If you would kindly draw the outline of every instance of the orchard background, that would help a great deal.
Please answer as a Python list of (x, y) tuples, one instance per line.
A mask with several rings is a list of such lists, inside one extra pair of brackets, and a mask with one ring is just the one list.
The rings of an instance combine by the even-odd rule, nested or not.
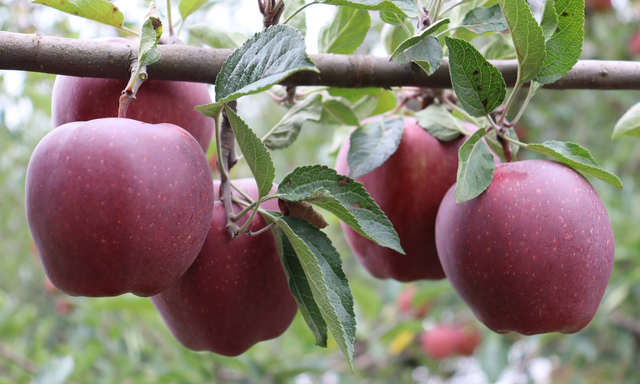
[[(594, 178), (589, 179), (606, 204), (616, 239), (615, 265), (607, 291), (594, 320), (582, 331), (574, 335), (549, 334), (527, 337), (515, 334), (497, 335), (481, 325), (455, 293), (447, 280), (406, 284), (373, 278), (354, 260), (335, 216), (327, 215), (327, 232), (341, 255), (354, 295), (358, 325), (353, 374), (332, 339), (327, 349), (318, 349), (300, 314), (281, 338), (260, 343), (236, 359), (188, 351), (174, 340), (148, 299), (127, 295), (111, 298), (68, 297), (46, 285), (44, 273), (33, 246), (24, 211), (25, 168), (37, 143), (51, 130), (51, 93), (54, 75), (0, 70), (0, 383), (118, 383), (250, 382), (261, 383), (405, 383), (530, 383), (637, 383), (640, 378), (640, 274), (640, 187), (640, 146), (635, 138), (610, 139), (615, 122), (640, 99), (640, 91), (539, 90), (521, 121), (518, 134), (528, 142), (551, 140), (575, 141), (588, 148), (602, 167), (620, 176), (626, 189), (617, 190)], [(640, 49), (628, 46), (634, 33), (640, 30), (640, 9), (626, 1), (612, 1), (615, 9), (587, 10), (582, 59), (637, 60)], [(0, 30), (86, 39), (118, 35), (115, 29), (23, 1), (3, 1), (0, 5)], [(339, 125), (329, 126), (307, 122), (296, 143), (273, 156), (279, 178), (301, 165), (334, 164), (337, 151), (351, 128)], [(190, 18), (179, 36), (192, 46), (203, 44), (188, 31), (190, 27), (202, 21), (250, 36), (262, 29), (262, 17), (253, 1), (212, 1)], [(421, 333), (440, 324), (463, 323), (482, 330), (482, 340), (472, 356), (436, 360), (426, 355), (418, 342)], [(258, 134), (265, 134), (287, 112), (264, 93), (240, 98), (237, 111)], [(315, 5), (307, 10), (307, 53), (317, 53), (320, 28), (333, 18), (334, 6)], [(380, 39), (384, 24), (376, 12), (371, 12), (372, 25), (357, 54), (388, 55)], [(417, 300), (430, 302), (424, 319), (399, 310), (398, 297), (407, 286), (415, 288)], [(141, 20), (147, 9), (146, 2), (115, 2), (130, 20)], [(242, 162), (231, 171), (232, 178), (251, 177), (249, 169)], [(532, 152), (521, 151), (518, 158), (535, 158)], [(398, 101), (390, 97), (385, 108), (393, 109)], [(164, 4), (158, 4), (162, 17), (166, 16)]]

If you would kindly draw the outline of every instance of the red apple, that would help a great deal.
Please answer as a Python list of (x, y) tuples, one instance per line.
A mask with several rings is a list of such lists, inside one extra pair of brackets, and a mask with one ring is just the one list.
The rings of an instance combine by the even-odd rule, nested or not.
[(457, 347), (457, 351), (460, 355), (467, 356), (471, 356), (477, 346), (481, 343), (482, 339), (482, 334), (479, 329), (473, 326), (458, 326), (459, 334), (460, 334), (458, 343)]
[(75, 305), (74, 305), (67, 300), (63, 298), (60, 298), (56, 300), (55, 305), (56, 312), (63, 317), (69, 315), (75, 309)]
[(486, 326), (499, 333), (516, 332), (527, 335), (549, 332), (575, 333), (585, 327), (593, 317), (602, 298), (613, 266), (614, 240), (611, 226), (605, 207), (594, 189), (585, 178), (571, 168), (552, 161), (533, 160), (504, 164), (496, 166), (493, 180), (487, 190), (473, 200), (457, 205), (453, 197), (454, 187), (450, 189), (441, 204), (436, 225), (436, 238), (439, 255), (448, 278), (457, 292)]
[(628, 45), (628, 49), (631, 56), (636, 56), (640, 55), (640, 31), (636, 31), (632, 36), (629, 41)]
[(213, 205), (213, 191), (210, 173), (204, 153), (194, 138), (184, 130), (172, 124), (153, 125), (129, 119), (108, 118), (67, 124), (52, 130), (37, 146), (30, 161), (26, 178), (26, 213), (31, 232), (46, 273), (53, 284), (67, 294), (87, 296), (113, 296), (129, 292), (142, 296), (155, 295), (172, 285), (192, 264), (201, 248), (207, 234)]
[(427, 313), (429, 308), (429, 302), (424, 302), (416, 306), (413, 301), (415, 296), (417, 292), (417, 288), (414, 286), (410, 286), (401, 291), (397, 301), (398, 308), (401, 313), (407, 313), (412, 315), (417, 318), (421, 318), (425, 317)]
[(585, 3), (585, 8), (588, 10), (593, 10), (597, 12), (602, 12), (607, 11), (612, 9), (612, 5), (611, 0), (586, 0)]
[[(206, 85), (198, 83), (152, 80), (144, 81), (138, 92), (136, 98), (130, 105), (126, 117), (152, 124), (167, 123), (175, 124), (192, 134), (206, 153), (212, 137), (214, 120), (194, 110), (195, 106), (212, 102)], [(70, 122), (91, 120), (118, 116), (119, 99), (129, 80), (119, 79), (86, 78), (63, 76), (57, 76), (54, 85), (52, 97), (52, 119), (54, 128)], [(103, 40), (131, 45), (137, 47), (137, 42), (122, 38), (103, 39)]]
[[(272, 234), (268, 232), (254, 237), (242, 234), (234, 240), (228, 235), (224, 207), (220, 201), (215, 201), (209, 233), (202, 249), (193, 265), (173, 286), (151, 299), (153, 303), (173, 335), (184, 347), (197, 351), (206, 350), (226, 356), (238, 356), (258, 342), (278, 337), (288, 328), (297, 311), (297, 305), (289, 289)], [(253, 180), (243, 180), (235, 183), (252, 197), (257, 198), (257, 188)], [(250, 226), (250, 230), (255, 231), (268, 225), (258, 213)], [(278, 210), (277, 200), (270, 200), (261, 205), (265, 209)], [(238, 222), (244, 223), (249, 213)], [(242, 207), (236, 206), (234, 211), (239, 212)]]
[(442, 359), (454, 356), (457, 352), (459, 343), (460, 333), (458, 328), (452, 326), (442, 325), (437, 325), (436, 327), (421, 334), (420, 341), (422, 347), (426, 355), (434, 359)]
[[(365, 238), (343, 223), (342, 225), (347, 241), (360, 263), (376, 278), (391, 278), (404, 282), (422, 279), (441, 279), (445, 277), (437, 254), (435, 242), (435, 220), (440, 202), (449, 187), (455, 183), (458, 160), (458, 150), (466, 138), (462, 137), (450, 142), (442, 142), (436, 139), (424, 129), (412, 118), (404, 118), (405, 126), (399, 148), (384, 164), (367, 174), (356, 179), (361, 182), (390, 220), (397, 232), (406, 255), (402, 255), (390, 249), (382, 247)], [(350, 142), (347, 138), (339, 153), (336, 168), (339, 174), (349, 175), (347, 156)]]

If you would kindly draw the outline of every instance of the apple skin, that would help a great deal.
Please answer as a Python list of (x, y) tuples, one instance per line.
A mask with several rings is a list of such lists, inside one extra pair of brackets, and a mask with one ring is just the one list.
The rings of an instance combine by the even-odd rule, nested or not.
[(605, 207), (594, 189), (584, 177), (570, 168), (552, 161), (534, 160), (497, 165), (490, 187), (478, 197), (456, 206), (453, 186), (441, 203), (436, 226), (436, 240), (440, 259), (451, 284), (480, 321), (495, 332), (502, 333), (513, 331), (526, 335), (551, 332), (574, 333), (585, 327), (592, 319), (602, 298), (612, 270), (614, 253), (614, 241), (612, 229)]
[(33, 239), (48, 278), (61, 291), (73, 296), (114, 296), (129, 292), (142, 296), (152, 296), (169, 287), (189, 268), (203, 245), (209, 226), (213, 204), (213, 187), (205, 155), (196, 140), (184, 130), (172, 124), (153, 125), (129, 119), (108, 118), (67, 124), (52, 130), (36, 147), (29, 163), (26, 179), (26, 213)]
[[(154, 80), (145, 81), (139, 89), (135, 100), (131, 102), (127, 112), (127, 118), (152, 124), (169, 123), (177, 125), (192, 134), (206, 153), (211, 141), (215, 121), (194, 110), (194, 106), (212, 103), (206, 84), (197, 83)], [(72, 77), (58, 75), (55, 80), (52, 95), (52, 122), (55, 127), (71, 122), (84, 121), (117, 116), (121, 93), (126, 87), (129, 80)], [(137, 42), (123, 38), (100, 39), (100, 40), (133, 45), (137, 47)]]
[[(458, 150), (466, 138), (462, 137), (450, 142), (441, 142), (419, 126), (414, 118), (404, 117), (405, 127), (400, 144), (396, 152), (383, 164), (369, 173), (355, 179), (363, 184), (366, 189), (390, 220), (397, 232), (406, 255), (380, 246), (365, 238), (343, 223), (342, 227), (348, 243), (358, 260), (373, 276), (383, 279), (390, 278), (403, 282), (425, 279), (433, 280), (442, 279), (445, 275), (437, 255), (434, 232), (436, 215), (441, 200), (450, 186), (455, 183), (458, 163)], [(336, 169), (339, 174), (349, 175), (347, 156), (350, 144), (347, 138), (338, 155)]]
[[(269, 232), (253, 237), (241, 233), (237, 239), (231, 239), (226, 228), (226, 218), (222, 202), (215, 201), (210, 230), (203, 247), (192, 267), (169, 289), (150, 299), (175, 338), (186, 348), (197, 351), (207, 351), (226, 356), (238, 356), (258, 342), (278, 337), (289, 327), (297, 311), (297, 304), (289, 290), (287, 279), (282, 268), (273, 235)], [(235, 182), (244, 191), (253, 197), (257, 198), (257, 187), (252, 179)], [(268, 225), (258, 213), (250, 226), (250, 230), (255, 231)], [(278, 210), (276, 199), (261, 203), (261, 207), (272, 210)], [(238, 223), (243, 224), (248, 217), (248, 213)], [(236, 205), (234, 211), (239, 212), (242, 208)]]

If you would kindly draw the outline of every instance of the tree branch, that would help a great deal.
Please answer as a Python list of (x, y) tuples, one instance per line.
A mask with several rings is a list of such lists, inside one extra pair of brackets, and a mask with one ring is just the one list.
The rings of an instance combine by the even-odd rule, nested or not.
[[(0, 69), (19, 70), (76, 76), (129, 79), (130, 62), (138, 55), (134, 41), (132, 45), (102, 41), (82, 40), (5, 32), (0, 32)], [(451, 88), (448, 61), (444, 60), (440, 68), (431, 76), (412, 64), (393, 64), (385, 57), (350, 55), (320, 54), (311, 56), (321, 73), (303, 72), (295, 74), (282, 83), (286, 86), (334, 86), (355, 88), (362, 87), (381, 87), (386, 88), (402, 86), (437, 88)], [(214, 49), (175, 45), (165, 45), (157, 47), (163, 55), (161, 59), (147, 69), (151, 79), (214, 83), (223, 63), (232, 51), (223, 49)], [(595, 61), (585, 60), (578, 62), (569, 74), (558, 81), (544, 87), (555, 89), (640, 89), (640, 62), (622, 61)], [(515, 60), (492, 61), (500, 71), (510, 87), (516, 82), (517, 64)]]

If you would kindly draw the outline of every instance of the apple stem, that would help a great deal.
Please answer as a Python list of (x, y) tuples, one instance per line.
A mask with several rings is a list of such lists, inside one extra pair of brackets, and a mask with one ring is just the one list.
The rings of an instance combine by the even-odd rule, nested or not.
[(271, 26), (278, 24), (285, 7), (284, 0), (278, 0), (277, 4), (276, 0), (258, 0), (259, 8), (262, 15), (263, 13), (263, 25), (265, 29)]
[(132, 75), (129, 82), (126, 87), (122, 92), (119, 102), (118, 117), (121, 118), (125, 118), (130, 104), (136, 97), (137, 92), (141, 85), (147, 78), (147, 70), (146, 66), (139, 67), (136, 59), (131, 66), (132, 71)]
[(275, 222), (272, 222), (263, 228), (255, 232), (253, 232), (249, 230), (246, 231), (246, 234), (250, 236), (257, 236), (271, 229), (275, 224)]
[[(237, 162), (235, 146), (235, 133), (234, 133), (225, 110), (223, 108), (218, 141), (219, 145), (219, 151), (222, 161), (219, 167), (221, 176), (220, 193), (221, 199), (224, 205), (227, 219), (227, 228), (230, 236), (235, 239), (238, 235), (238, 227), (236, 223), (233, 219), (236, 216), (233, 209), (231, 186), (228, 173)], [(238, 110), (236, 101), (232, 101), (226, 104), (234, 111)]]

